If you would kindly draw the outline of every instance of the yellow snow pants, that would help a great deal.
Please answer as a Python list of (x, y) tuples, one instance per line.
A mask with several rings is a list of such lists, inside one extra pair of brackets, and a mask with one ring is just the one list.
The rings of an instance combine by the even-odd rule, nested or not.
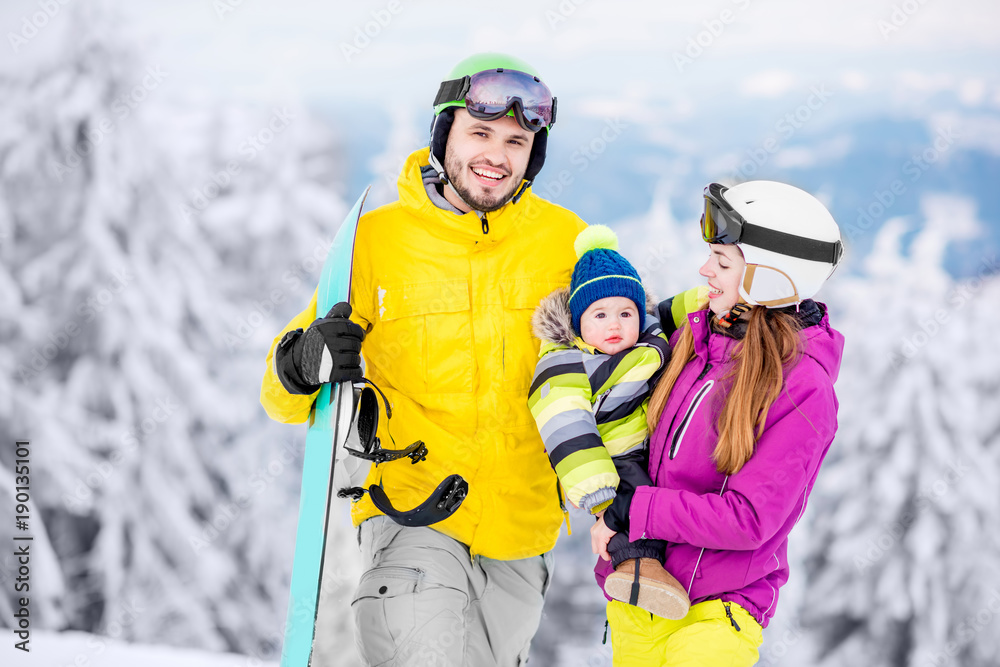
[[(752, 616), (738, 604), (712, 600), (693, 605), (683, 620), (670, 620), (655, 616), (637, 607), (618, 601), (609, 602), (607, 609), (614, 667), (746, 667), (756, 664), (759, 658), (758, 649), (762, 642), (762, 628)], [(739, 630), (734, 626), (726, 612), (727, 605)]]

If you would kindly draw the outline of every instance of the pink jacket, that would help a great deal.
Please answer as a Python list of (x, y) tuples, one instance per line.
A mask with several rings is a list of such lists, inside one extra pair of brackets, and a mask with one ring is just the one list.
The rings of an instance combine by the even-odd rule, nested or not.
[[(651, 439), (649, 471), (655, 487), (638, 487), (630, 509), (630, 540), (648, 538), (668, 540), (666, 567), (687, 589), (693, 603), (715, 598), (740, 604), (765, 627), (775, 611), (779, 588), (788, 580), (787, 535), (802, 515), (819, 469), (836, 432), (838, 403), (833, 386), (838, 374), (844, 343), (843, 335), (830, 327), (824, 306), (808, 300), (801, 305), (803, 352), (797, 364), (785, 374), (785, 386), (770, 410), (754, 454), (738, 473), (728, 477), (718, 472), (711, 458), (717, 439), (715, 424), (722, 395), (719, 379), (725, 372), (724, 363), (739, 340), (708, 330), (708, 311), (689, 314), (697, 354), (681, 373)], [(601, 586), (611, 570), (610, 564), (599, 560), (595, 572)]]

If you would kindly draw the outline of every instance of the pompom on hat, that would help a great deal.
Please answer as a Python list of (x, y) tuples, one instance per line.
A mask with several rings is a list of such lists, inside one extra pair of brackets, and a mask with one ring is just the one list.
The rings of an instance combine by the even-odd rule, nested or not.
[(569, 302), (574, 332), (579, 336), (581, 316), (590, 305), (604, 297), (623, 297), (631, 299), (635, 304), (638, 312), (640, 332), (645, 326), (645, 292), (637, 271), (618, 251), (618, 239), (613, 230), (604, 225), (592, 225), (581, 231), (575, 241), (574, 246), (578, 259), (572, 275)]

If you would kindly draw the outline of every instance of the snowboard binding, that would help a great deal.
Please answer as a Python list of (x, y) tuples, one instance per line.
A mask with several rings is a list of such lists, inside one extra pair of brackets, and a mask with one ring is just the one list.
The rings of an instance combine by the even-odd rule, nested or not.
[[(413, 465), (427, 458), (427, 446), (419, 440), (401, 450), (382, 448), (380, 439), (376, 436), (379, 413), (378, 401), (375, 392), (382, 397), (386, 411), (386, 417), (391, 419), (391, 407), (383, 392), (370, 380), (362, 378), (363, 385), (357, 397), (357, 409), (356, 426), (361, 446), (361, 450), (348, 447), (347, 451), (352, 455), (372, 462), (376, 465), (409, 457)], [(356, 384), (354, 391), (358, 392)]]
[[(344, 447), (347, 453), (352, 456), (378, 465), (407, 458), (414, 465), (426, 459), (428, 451), (426, 444), (421, 439), (402, 449), (383, 448), (377, 434), (380, 409), (377, 396), (382, 397), (387, 419), (392, 418), (391, 407), (384, 393), (370, 380), (363, 378), (361, 382), (353, 385), (354, 404), (356, 412), (355, 422), (360, 448)], [(456, 473), (442, 481), (429, 497), (416, 507), (409, 510), (400, 510), (394, 507), (381, 483), (371, 485), (366, 489), (360, 486), (341, 488), (337, 493), (338, 497), (359, 500), (368, 492), (375, 507), (398, 524), (412, 527), (432, 525), (447, 518), (457, 510), (468, 494), (468, 482)]]

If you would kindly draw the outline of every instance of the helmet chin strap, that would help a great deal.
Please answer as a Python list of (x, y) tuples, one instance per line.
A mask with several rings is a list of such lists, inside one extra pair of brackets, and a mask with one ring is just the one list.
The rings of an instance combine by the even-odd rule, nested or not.
[(451, 190), (459, 200), (463, 202), (471, 211), (475, 211), (477, 209), (463, 198), (454, 186), (448, 177), (443, 166), (436, 156), (434, 155), (432, 151), (429, 157), (429, 164), (436, 172), (441, 182), (451, 189)]
[[(741, 281), (741, 285), (737, 302), (725, 315), (719, 317), (717, 320), (722, 327), (727, 329), (737, 322), (743, 314), (749, 312), (755, 303), (750, 304), (747, 300), (754, 301), (749, 297), (749, 293), (752, 282), (752, 274), (749, 285), (747, 281), (747, 270), (745, 267)], [(745, 297), (743, 290), (747, 290)]]
[(743, 314), (748, 312), (751, 310), (752, 306), (743, 301), (741, 296), (741, 300), (731, 308), (729, 312), (718, 318), (718, 321), (721, 326), (727, 329), (737, 322)]

